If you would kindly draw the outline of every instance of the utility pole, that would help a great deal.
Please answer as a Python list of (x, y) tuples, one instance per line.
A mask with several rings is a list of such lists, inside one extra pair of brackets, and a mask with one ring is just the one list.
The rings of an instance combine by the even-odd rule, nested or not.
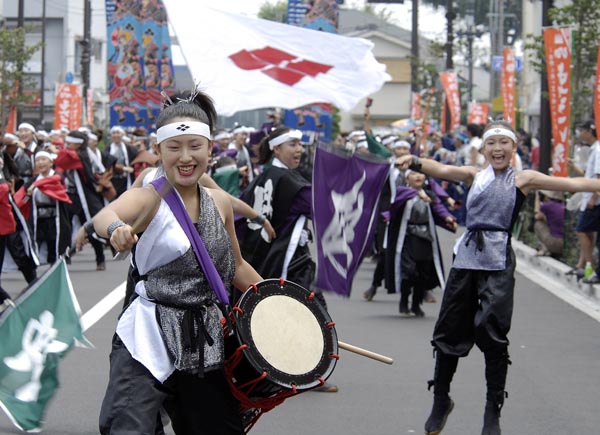
[(418, 71), (419, 49), (418, 25), (419, 7), (419, 0), (412, 0), (412, 21), (411, 44), (411, 53), (412, 57), (411, 64), (411, 92), (419, 92), (417, 80)]
[[(551, 163), (552, 148), (551, 143), (551, 129), (550, 106), (548, 96), (548, 87), (547, 74), (542, 71), (541, 78), (541, 94), (540, 117), (540, 155), (539, 168), (540, 172), (548, 174)], [(553, 7), (553, 0), (542, 0), (542, 28), (550, 26), (549, 10)]]
[[(17, 27), (21, 29), (25, 28), (24, 27), (24, 0), (19, 0), (18, 7), (18, 16)], [(19, 56), (19, 60), (17, 64), (17, 69), (20, 73), (19, 78), (17, 89), (18, 95), (22, 95), (23, 88), (22, 87), (23, 61), (21, 60), (22, 56)], [(22, 114), (20, 110), (17, 110), (17, 127), (21, 123), (22, 119)], [(24, 47), (21, 48), (24, 49)]]
[(83, 104), (83, 108), (82, 112), (83, 118), (82, 123), (83, 125), (87, 124), (88, 90), (90, 87), (90, 68), (91, 46), (91, 0), (84, 0), (84, 30), (83, 39), (81, 42), (82, 49), (81, 58), (81, 65), (83, 89), (83, 96), (82, 100)]
[(42, 10), (41, 33), (41, 40), (42, 44), (41, 51), (41, 67), (40, 90), (40, 106), (39, 110), (40, 124), (43, 125), (45, 116), (44, 109), (45, 102), (44, 98), (45, 78), (45, 66), (46, 30), (46, 0), (42, 0)]
[(457, 32), (457, 36), (467, 38), (468, 57), (468, 74), (467, 97), (468, 104), (473, 101), (473, 43), (475, 37), (480, 38), (483, 33), (481, 30), (477, 30), (474, 24), (474, 0), (470, 0), (467, 6), (465, 21), (467, 23), (467, 27), (466, 31), (460, 30)]

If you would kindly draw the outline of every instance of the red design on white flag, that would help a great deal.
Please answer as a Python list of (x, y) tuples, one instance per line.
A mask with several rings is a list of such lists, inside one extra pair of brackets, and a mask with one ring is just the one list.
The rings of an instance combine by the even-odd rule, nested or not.
[[(278, 107), (291, 109), (319, 102), (331, 103), (343, 111), (349, 111), (363, 99), (379, 90), (385, 81), (392, 79), (385, 71), (386, 67), (376, 60), (372, 52), (373, 44), (368, 40), (343, 36), (219, 11), (204, 6), (199, 2), (190, 3), (190, 7), (182, 8), (178, 0), (163, 0), (167, 13), (192, 76), (204, 91), (214, 99), (218, 113), (222, 115), (231, 115), (237, 111), (268, 107)], [(202, 26), (197, 21), (198, 16), (202, 16)]]

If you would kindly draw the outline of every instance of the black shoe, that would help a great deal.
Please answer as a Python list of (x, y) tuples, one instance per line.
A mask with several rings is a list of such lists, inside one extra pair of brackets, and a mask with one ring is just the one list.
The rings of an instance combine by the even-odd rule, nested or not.
[(413, 306), (411, 309), (412, 313), (414, 313), (416, 317), (424, 317), (425, 315), (424, 311), (419, 307), (421, 306)]
[(410, 311), (408, 307), (408, 304), (402, 301), (401, 300), (399, 307), (399, 312), (402, 314), (410, 314)]
[(437, 435), (441, 433), (445, 425), (446, 421), (454, 406), (454, 403), (449, 396), (440, 396), (434, 395), (434, 400), (431, 413), (425, 424), (425, 435)]
[(579, 275), (583, 276), (584, 274), (584, 269), (582, 268), (573, 267), (568, 271), (564, 274), (567, 275), (574, 275), (579, 276)]
[(370, 288), (366, 290), (363, 294), (364, 299), (368, 301), (372, 301), (376, 293), (376, 287), (372, 286)]
[(582, 279), (581, 282), (585, 284), (599, 284), (600, 282), (600, 278), (595, 272), (591, 277)]
[(488, 400), (486, 403), (484, 417), (484, 423), (481, 435), (501, 435), (501, 431), (499, 421), (500, 415), (500, 411), (501, 407), (493, 401)]

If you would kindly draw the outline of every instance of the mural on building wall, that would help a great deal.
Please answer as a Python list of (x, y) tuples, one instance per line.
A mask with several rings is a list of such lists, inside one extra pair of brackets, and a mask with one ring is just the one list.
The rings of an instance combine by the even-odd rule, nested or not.
[(159, 112), (162, 99), (161, 92), (173, 93), (175, 86), (171, 52), (171, 48), (166, 11), (161, 0), (106, 0), (107, 28), (108, 41), (107, 50), (110, 104), (110, 125), (135, 126), (144, 126), (151, 130), (155, 128), (155, 119)]
[[(339, 13), (337, 0), (288, 0), (287, 23), (293, 25), (331, 33), (337, 33), (338, 19)], [(286, 110), (284, 116), (284, 124), (301, 129), (304, 134), (304, 140), (307, 136), (311, 143), (319, 141), (328, 143), (332, 142), (332, 106), (328, 104), (315, 102), (315, 104), (298, 108), (294, 110)]]

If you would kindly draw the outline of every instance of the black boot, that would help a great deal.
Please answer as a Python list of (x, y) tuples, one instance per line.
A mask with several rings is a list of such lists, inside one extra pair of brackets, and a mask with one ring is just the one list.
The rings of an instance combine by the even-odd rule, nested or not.
[(409, 292), (403, 291), (401, 291), (399, 306), (399, 312), (402, 314), (409, 314), (410, 312), (408, 306), (408, 304)]
[(431, 412), (425, 424), (425, 435), (435, 435), (441, 433), (446, 421), (455, 404), (449, 396), (450, 385), (458, 363), (458, 357), (444, 354), (436, 350), (436, 363), (434, 375), (434, 380), (428, 381), (428, 387), (434, 386), (434, 400)]
[(454, 403), (448, 395), (441, 395), (435, 394), (434, 399), (433, 406), (430, 414), (424, 426), (426, 435), (436, 435), (441, 433), (445, 425), (446, 421), (454, 406)]
[(483, 428), (481, 435), (501, 435), (501, 431), (499, 421), (504, 398), (504, 391), (498, 392), (497, 399), (493, 400), (487, 400), (485, 408)]
[(376, 293), (377, 289), (375, 286), (372, 286), (368, 288), (363, 294), (364, 299), (368, 301), (372, 301)]
[(485, 369), (487, 388), (485, 413), (484, 414), (484, 423), (482, 431), (482, 435), (501, 435), (499, 420), (500, 414), (506, 396), (505, 387), (508, 366), (510, 363), (509, 355), (507, 349), (493, 351), (489, 351), (485, 353), (485, 359), (486, 365)]
[(421, 288), (417, 288), (416, 285), (413, 289), (413, 294), (411, 310), (415, 315), (417, 317), (424, 317), (425, 314), (421, 308), (422, 300), (423, 302), (424, 290)]

